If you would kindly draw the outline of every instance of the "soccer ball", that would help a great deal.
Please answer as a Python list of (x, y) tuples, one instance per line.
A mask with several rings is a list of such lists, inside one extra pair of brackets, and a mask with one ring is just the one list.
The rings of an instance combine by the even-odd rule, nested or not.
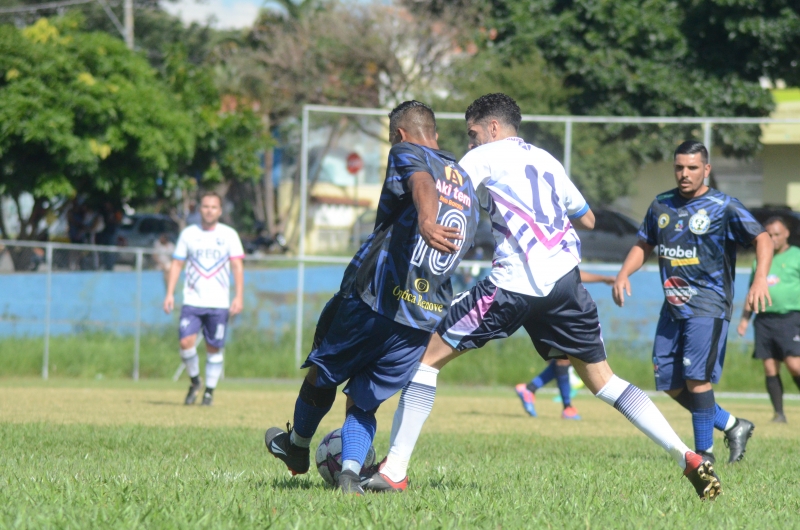
[[(337, 429), (326, 434), (317, 449), (315, 457), (316, 466), (320, 475), (329, 485), (334, 486), (337, 484), (339, 476), (342, 470), (342, 446), (341, 429)], [(374, 447), (370, 446), (362, 468), (362, 472), (368, 467), (374, 465), (376, 456)]]

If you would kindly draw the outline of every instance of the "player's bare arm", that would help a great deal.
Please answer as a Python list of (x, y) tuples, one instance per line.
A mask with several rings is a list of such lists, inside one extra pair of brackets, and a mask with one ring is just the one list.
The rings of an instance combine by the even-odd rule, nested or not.
[(755, 248), (757, 265), (754, 275), (753, 282), (747, 295), (745, 308), (751, 310), (757, 314), (761, 311), (765, 311), (767, 307), (767, 302), (771, 307), (772, 303), (767, 282), (767, 275), (770, 269), (771, 264), (774, 251), (774, 245), (769, 234), (764, 231), (754, 239), (753, 244)]
[(623, 265), (615, 280), (612, 291), (612, 296), (615, 302), (619, 307), (623, 307), (625, 294), (631, 297), (631, 288), (629, 280), (629, 276), (640, 269), (655, 248), (640, 239), (631, 249), (623, 264)]
[(448, 240), (464, 238), (457, 228), (444, 226), (437, 224), (438, 206), (438, 194), (433, 177), (429, 173), (415, 172), (409, 179), (414, 204), (417, 210), (419, 231), (426, 244), (437, 251), (449, 254), (453, 254), (459, 252), (459, 247)]
[(173, 259), (170, 266), (166, 295), (163, 304), (163, 308), (166, 314), (170, 314), (174, 307), (174, 292), (184, 264), (184, 260)]
[(570, 219), (571, 223), (577, 228), (580, 228), (588, 230), (593, 230), (595, 225), (595, 216), (592, 210), (588, 209), (585, 214), (577, 218)]
[(608, 285), (613, 285), (615, 281), (615, 277), (580, 271), (581, 283), (604, 283)]
[(231, 269), (233, 273), (236, 292), (229, 309), (230, 315), (235, 315), (241, 313), (243, 306), (243, 294), (244, 274), (243, 259), (239, 258), (230, 259)]

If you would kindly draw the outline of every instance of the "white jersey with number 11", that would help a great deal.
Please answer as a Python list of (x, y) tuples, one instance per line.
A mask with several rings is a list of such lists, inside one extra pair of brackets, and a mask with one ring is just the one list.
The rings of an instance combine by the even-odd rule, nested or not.
[(532, 296), (547, 296), (556, 282), (574, 268), (580, 261), (580, 241), (570, 221), (585, 214), (589, 208), (584, 198), (567, 176), (562, 165), (551, 155), (515, 136), (476, 147), (467, 153), (459, 163), (473, 181), (481, 207), (490, 213), (495, 241), (495, 251), (490, 279), (497, 286), (506, 290)]

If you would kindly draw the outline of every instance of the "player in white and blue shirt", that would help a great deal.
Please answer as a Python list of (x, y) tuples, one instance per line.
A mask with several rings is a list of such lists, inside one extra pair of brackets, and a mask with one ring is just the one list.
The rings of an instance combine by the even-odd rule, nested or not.
[(459, 162), (475, 184), (481, 205), (491, 216), (496, 245), (491, 274), (471, 289), (455, 297), (447, 315), (433, 334), (416, 373), (403, 390), (393, 424), (390, 452), (378, 471), (365, 484), (365, 489), (380, 491), (403, 491), (407, 485), (407, 467), (419, 433), (432, 408), (438, 372), (448, 362), (468, 350), (481, 347), (490, 340), (508, 337), (523, 326), (538, 353), (545, 359), (569, 357), (578, 374), (597, 397), (616, 408), (675, 459), (702, 498), (714, 498), (721, 488), (711, 466), (685, 446), (649, 398), (639, 389), (614, 375), (606, 360), (596, 305), (580, 281), (580, 240), (573, 226), (593, 229), (595, 216), (556, 158), (516, 136), (522, 116), (514, 100), (503, 94), (490, 94), (473, 101), (465, 115), (472, 149)]
[(756, 247), (758, 267), (746, 302), (757, 311), (769, 298), (766, 276), (771, 263), (773, 244), (763, 228), (738, 200), (708, 186), (704, 183), (711, 169), (706, 148), (700, 142), (686, 141), (677, 148), (674, 155), (674, 169), (678, 187), (657, 196), (649, 208), (639, 232), (639, 242), (632, 248), (617, 278), (613, 291), (615, 301), (622, 307), (625, 293), (630, 294), (629, 276), (640, 268), (652, 251), (656, 249), (665, 298), (656, 332), (653, 351), (654, 372), (657, 390), (663, 390), (692, 413), (696, 452), (713, 462), (713, 428), (723, 431), (730, 450), (729, 463), (742, 458), (755, 426), (747, 420), (734, 417), (716, 404), (712, 387), (721, 377), (725, 355), (728, 326), (731, 317), (737, 245)]
[[(213, 393), (222, 372), (226, 329), (229, 317), (240, 312), (243, 305), (243, 264), (244, 252), (239, 236), (234, 229), (218, 221), (222, 213), (221, 197), (214, 192), (203, 194), (200, 204), (201, 224), (190, 225), (181, 232), (173, 256), (173, 260), (169, 273), (164, 309), (169, 314), (174, 306), (174, 293), (182, 268), (184, 272), (183, 302), (179, 323), (180, 354), (192, 381), (184, 403), (189, 405), (194, 403), (202, 385), (196, 346), (197, 333), (203, 330), (207, 353), (206, 374), (206, 384), (202, 404), (207, 406), (213, 403)], [(236, 292), (232, 302), (230, 298), (231, 279), (233, 274)]]

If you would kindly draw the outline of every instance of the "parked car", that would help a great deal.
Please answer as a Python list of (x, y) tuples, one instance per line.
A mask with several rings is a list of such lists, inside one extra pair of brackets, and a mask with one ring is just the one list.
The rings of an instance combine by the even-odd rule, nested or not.
[[(117, 246), (153, 248), (155, 242), (161, 234), (165, 233), (170, 241), (176, 242), (180, 232), (179, 225), (167, 215), (159, 214), (136, 214), (124, 217), (117, 234)], [(121, 263), (131, 263), (135, 262), (135, 256), (131, 253), (121, 253), (117, 261)]]
[(618, 263), (623, 262), (631, 248), (638, 240), (637, 236), (639, 224), (628, 216), (612, 210), (600, 208), (592, 210), (595, 215), (595, 226), (593, 230), (576, 229), (581, 242), (582, 261), (600, 261)]

